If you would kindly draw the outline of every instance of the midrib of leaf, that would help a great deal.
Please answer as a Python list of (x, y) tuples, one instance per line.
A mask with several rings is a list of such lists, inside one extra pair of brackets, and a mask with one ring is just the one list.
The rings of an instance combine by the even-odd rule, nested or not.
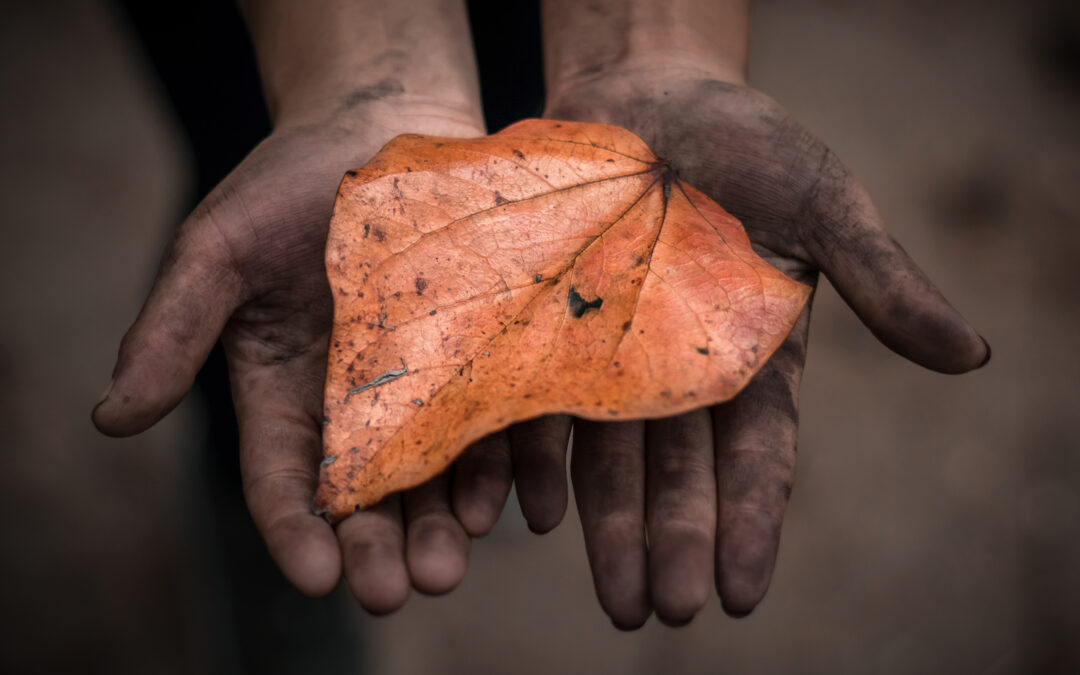
[[(651, 168), (643, 171), (606, 177), (583, 182), (561, 188), (556, 188), (515, 200), (506, 200), (496, 205), (475, 211), (450, 221), (438, 229), (422, 234), (403, 248), (396, 251), (379, 263), (370, 271), (373, 275), (386, 262), (398, 255), (403, 254), (429, 237), (434, 236), (459, 223), (467, 221), (473, 218), (505, 207), (588, 187), (605, 182), (645, 175), (662, 167), (654, 166)], [(459, 179), (486, 189), (488, 188), (476, 182), (465, 179)], [(430, 173), (439, 174), (435, 170)], [(388, 174), (388, 177), (396, 174)]]

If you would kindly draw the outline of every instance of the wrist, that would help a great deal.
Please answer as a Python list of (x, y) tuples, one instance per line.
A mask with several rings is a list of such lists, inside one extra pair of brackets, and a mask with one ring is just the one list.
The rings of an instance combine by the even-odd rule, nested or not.
[(635, 86), (640, 82), (643, 86), (658, 85), (669, 79), (712, 79), (745, 86), (748, 57), (748, 0), (670, 0), (664, 4), (642, 0), (598, 0), (592, 11), (574, 0), (544, 0), (545, 68), (548, 99), (558, 99), (583, 84), (604, 80), (617, 79)]
[(416, 133), (463, 137), (484, 135), (485, 128), (479, 104), (466, 96), (456, 96), (448, 92), (411, 92), (392, 79), (386, 78), (370, 84), (336, 87), (321, 91), (304, 92), (281, 99), (272, 118), (274, 131), (279, 132), (298, 127), (313, 126), (334, 126), (345, 130), (367, 133), (376, 128), (398, 133)]
[(448, 110), (455, 118), (482, 119), (465, 7), (461, 0), (417, 0), (405, 3), (389, 3), (382, 0), (303, 0), (240, 0), (256, 52), (268, 108), (275, 127), (378, 118), (396, 109), (430, 108), (438, 114)]
[(577, 98), (582, 91), (593, 91), (595, 86), (607, 83), (620, 83), (626, 88), (625, 95), (648, 98), (662, 96), (663, 92), (681, 83), (696, 80), (714, 80), (740, 86), (747, 86), (745, 74), (739, 65), (705, 61), (693, 54), (681, 53), (675, 49), (651, 55), (629, 56), (605, 63), (589, 65), (571, 69), (557, 76), (548, 77), (546, 109), (556, 108), (561, 102)]

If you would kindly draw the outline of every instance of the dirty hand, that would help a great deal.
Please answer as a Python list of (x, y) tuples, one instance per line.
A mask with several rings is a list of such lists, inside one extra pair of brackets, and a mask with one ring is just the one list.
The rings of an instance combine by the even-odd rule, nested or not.
[[(122, 341), (112, 381), (92, 417), (102, 432), (119, 437), (139, 433), (164, 416), (183, 398), (219, 337), (225, 349), (239, 426), (243, 489), (252, 516), (281, 572), (301, 591), (318, 596), (335, 588), (343, 572), (360, 604), (376, 614), (395, 610), (406, 600), (410, 586), (426, 593), (447, 592), (462, 579), (470, 540), (451, 510), (448, 481), (444, 476), (343, 521), (335, 529), (311, 511), (321, 455), (322, 400), (333, 305), (324, 267), (324, 248), (336, 189), (346, 170), (363, 165), (382, 145), (401, 132), (473, 137), (484, 133), (463, 5), (421, 1), (401, 8), (372, 0), (347, 3), (268, 1), (242, 3), (253, 36), (275, 129), (190, 215), (169, 245), (152, 289), (139, 316)], [(469, 522), (474, 532), (489, 530), (496, 517), (483, 512)], [(474, 497), (462, 486), (454, 499), (467, 511)], [(422, 37), (426, 46), (421, 52), (411, 47)]]
[[(714, 581), (726, 611), (736, 617), (749, 613), (764, 597), (775, 563), (781, 526), (795, 471), (799, 382), (805, 361), (809, 305), (786, 341), (740, 394), (730, 402), (665, 419), (613, 424), (549, 416), (511, 430), (519, 496), (524, 515), (536, 530), (545, 531), (560, 521), (566, 505), (565, 442), (573, 425), (572, 479), (597, 593), (602, 606), (619, 628), (638, 628), (654, 610), (663, 622), (676, 625), (689, 621), (706, 601)], [(768, 97), (743, 85), (718, 79), (714, 73), (653, 63), (639, 68), (613, 69), (560, 89), (560, 95), (548, 100), (547, 118), (613, 123), (636, 132), (659, 156), (669, 159), (684, 181), (704, 191), (743, 222), (758, 254), (790, 277), (813, 287), (821, 270), (848, 304), (883, 344), (920, 365), (945, 373), (961, 373), (981, 366), (989, 359), (989, 347), (947, 302), (885, 229), (865, 190), (833, 153)]]

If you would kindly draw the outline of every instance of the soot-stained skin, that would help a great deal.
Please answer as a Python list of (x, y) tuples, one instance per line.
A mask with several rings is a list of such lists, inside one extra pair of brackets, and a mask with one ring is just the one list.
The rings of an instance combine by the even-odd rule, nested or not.
[(400, 81), (394, 78), (385, 78), (375, 83), (355, 89), (345, 96), (343, 102), (345, 108), (353, 108), (361, 104), (377, 101), (404, 93), (404, 87)]
[[(698, 69), (654, 63), (608, 65), (572, 76), (548, 102), (547, 118), (613, 123), (633, 131), (687, 183), (702, 190), (740, 220), (758, 254), (789, 277), (814, 289), (820, 270), (827, 273), (837, 291), (884, 344), (917, 363), (942, 372), (961, 373), (984, 364), (990, 352), (885, 229), (865, 190), (834, 153), (770, 98), (743, 85), (722, 81)], [(805, 360), (810, 312), (809, 302), (785, 341), (735, 399), (711, 407), (713, 439), (699, 438), (699, 453), (714, 455), (718, 515), (715, 536), (715, 582), (727, 612), (738, 617), (750, 612), (766, 592), (778, 549), (780, 528), (794, 479), (798, 416), (798, 390)], [(605, 501), (598, 490), (633, 492), (639, 488), (614, 473), (606, 479), (574, 484), (580, 508)], [(575, 441), (575, 452), (612, 453), (618, 433), (591, 431), (588, 447)], [(647, 452), (659, 457), (677, 448), (667, 439), (654, 439)], [(641, 616), (608, 607), (614, 619)], [(587, 542), (600, 535), (582, 519)], [(613, 582), (594, 569), (598, 589)], [(634, 516), (633, 510), (618, 514), (623, 519)]]

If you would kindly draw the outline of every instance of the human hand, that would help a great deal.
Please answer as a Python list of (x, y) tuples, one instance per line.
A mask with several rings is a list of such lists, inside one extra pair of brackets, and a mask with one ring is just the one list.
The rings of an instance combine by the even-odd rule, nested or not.
[[(463, 577), (470, 539), (451, 511), (448, 474), (346, 519), (335, 530), (310, 511), (321, 455), (323, 385), (333, 304), (323, 262), (329, 217), (341, 175), (367, 161), (386, 142), (402, 132), (466, 137), (484, 134), (467, 20), (462, 2), (435, 0), (398, 4), (367, 0), (335, 0), (240, 2), (254, 42), (274, 130), (199, 206), (175, 235), (142, 312), (123, 340), (110, 388), (93, 412), (98, 429), (113, 435), (134, 434), (149, 427), (181, 400), (219, 335), (226, 352), (239, 427), (244, 494), (256, 524), (284, 575), (302, 592), (322, 595), (338, 584), (343, 564), (352, 594), (371, 612), (388, 612), (404, 604), (410, 586), (428, 594), (448, 591)], [(486, 495), (484, 482), (471, 481), (471, 458), (484, 456), (482, 444), (469, 449), (455, 470), (454, 500), (473, 534), (483, 534), (496, 520), (485, 505), (506, 495)]]
[(368, 0), (240, 1), (252, 37), (274, 130), (197, 208), (175, 235), (142, 312), (122, 342), (113, 381), (92, 415), (98, 428), (111, 435), (130, 435), (151, 426), (181, 400), (219, 335), (225, 349), (240, 431), (240, 458), (244, 492), (254, 520), (283, 574), (302, 591), (311, 595), (330, 592), (343, 573), (360, 604), (376, 614), (392, 611), (405, 602), (411, 586), (425, 593), (447, 592), (463, 577), (470, 539), (452, 513), (450, 493), (473, 534), (484, 534), (497, 518), (486, 505), (505, 499), (505, 493), (490, 495), (490, 483), (474, 479), (475, 458), (485, 456), (483, 443), (470, 448), (456, 467), (453, 489), (448, 474), (338, 523), (336, 532), (311, 509), (321, 455), (322, 399), (333, 304), (324, 268), (325, 242), (336, 189), (345, 171), (361, 166), (385, 143), (401, 132), (473, 137), (485, 133), (464, 4), (457, 0), (425, 0), (404, 4)]
[(406, 132), (459, 136), (483, 135), (482, 121), (466, 111), (407, 96), (393, 103), (354, 95), (332, 105), (321, 121), (282, 122), (197, 208), (178, 231), (163, 260), (157, 280), (137, 321), (123, 340), (110, 389), (93, 412), (94, 423), (105, 433), (120, 436), (137, 433), (151, 426), (181, 400), (219, 335), (226, 351), (239, 425), (243, 486), (252, 516), (282, 572), (304, 593), (321, 594), (333, 589), (342, 574), (342, 550), (349, 583), (362, 605), (374, 611), (390, 611), (403, 602), (411, 585), (429, 594), (449, 590), (464, 574), (469, 539), (450, 511), (447, 479), (441, 478), (341, 524), (337, 532), (310, 511), (321, 452), (322, 393), (333, 308), (323, 262), (327, 228), (337, 186), (346, 170), (362, 165), (391, 137)]
[[(742, 221), (759, 255), (793, 279), (814, 287), (820, 269), (872, 332), (894, 351), (923, 366), (946, 373), (961, 373), (985, 364), (990, 348), (947, 302), (886, 231), (864, 188), (831, 151), (767, 96), (704, 69), (653, 63), (610, 67), (559, 87), (544, 115), (549, 118), (613, 123), (636, 132), (659, 156), (669, 159), (684, 181), (703, 190)], [(571, 471), (589, 559), (601, 605), (619, 628), (636, 628), (655, 610), (662, 622), (676, 625), (687, 622), (706, 601), (713, 578), (726, 610), (735, 617), (749, 613), (765, 595), (776, 559), (781, 523), (794, 476), (799, 382), (805, 361), (809, 306), (786, 341), (739, 396), (727, 403), (666, 419), (617, 423), (573, 420), (574, 446)], [(519, 480), (518, 491), (525, 518), (543, 531), (557, 524), (565, 507), (564, 457), (570, 419), (555, 417), (531, 422), (542, 440), (529, 449), (515, 448), (515, 462), (531, 461), (531, 483)]]

